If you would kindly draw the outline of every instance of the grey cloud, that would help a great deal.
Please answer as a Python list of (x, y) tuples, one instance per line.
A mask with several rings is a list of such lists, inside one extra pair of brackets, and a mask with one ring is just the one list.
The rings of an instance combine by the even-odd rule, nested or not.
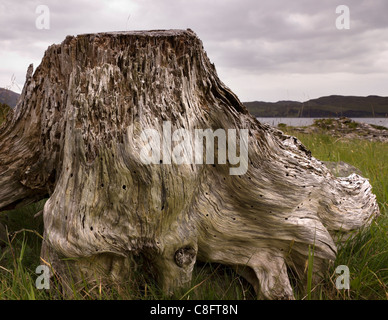
[[(388, 12), (388, 2), (384, 0), (354, 0), (346, 4), (350, 7), (351, 29), (339, 31), (335, 27), (335, 8), (341, 3), (337, 0), (318, 1), (312, 0), (297, 0), (293, 1), (279, 0), (210, 0), (183, 1), (173, 0), (96, 1), (92, 2), (84, 0), (46, 1), (50, 9), (50, 30), (36, 30), (35, 25), (36, 14), (35, 9), (42, 1), (19, 1), (3, 0), (0, 6), (0, 46), (5, 50), (39, 61), (49, 44), (61, 42), (66, 36), (84, 33), (131, 29), (192, 28), (202, 40), (210, 58), (224, 74), (231, 70), (252, 75), (265, 73), (282, 74), (292, 73), (309, 74), (323, 74), (343, 72), (351, 74), (386, 73), (388, 68), (385, 56), (388, 52), (386, 12)], [(24, 78), (25, 66), (20, 71), (15, 70), (19, 78)], [(6, 66), (0, 64), (0, 74), (8, 71)]]

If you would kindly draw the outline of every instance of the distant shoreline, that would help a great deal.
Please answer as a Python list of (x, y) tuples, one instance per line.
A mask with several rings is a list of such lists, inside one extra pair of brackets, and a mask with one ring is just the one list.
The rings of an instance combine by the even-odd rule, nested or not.
[(356, 118), (388, 118), (388, 97), (374, 96), (360, 97), (362, 96), (344, 96), (332, 95), (306, 101), (307, 102), (289, 101), (267, 102), (260, 101), (246, 102), (243, 103), (252, 115), (263, 118), (268, 117), (297, 118), (337, 118), (341, 117)]
[(292, 125), (284, 123), (273, 124), (273, 126), (281, 130), (288, 128), (297, 132), (307, 134), (324, 133), (343, 139), (358, 139), (388, 143), (388, 118), (387, 121), (387, 125), (383, 126), (376, 123), (374, 124), (362, 122), (358, 122), (352, 119), (344, 117), (339, 118), (323, 118), (314, 120), (313, 124), (299, 125)]

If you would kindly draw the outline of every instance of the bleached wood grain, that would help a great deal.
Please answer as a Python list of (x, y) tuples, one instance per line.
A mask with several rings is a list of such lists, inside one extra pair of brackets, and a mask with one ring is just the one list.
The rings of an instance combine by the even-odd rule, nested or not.
[[(232, 266), (251, 282), (261, 297), (272, 299), (293, 299), (293, 294), (287, 272), (288, 267), (302, 279), (310, 248), (314, 247), (314, 270), (318, 273), (324, 271), (327, 262), (336, 258), (336, 239), (368, 224), (379, 210), (368, 180), (356, 174), (338, 179), (296, 139), (259, 122), (250, 115), (232, 91), (221, 82), (199, 39), (192, 31), (171, 30), (165, 31), (89, 34), (66, 38), (62, 43), (48, 48), (40, 65), (33, 74), (28, 74), (21, 98), (14, 113), (0, 129), (0, 208), (12, 207), (21, 201), (25, 203), (49, 196), (43, 211), (45, 235), (41, 258), (51, 262), (58, 273), (67, 273), (62, 258), (75, 258), (69, 263), (75, 279), (81, 274), (92, 282), (96, 271), (103, 272), (106, 279), (125, 280), (132, 276), (139, 253), (151, 262), (150, 266), (166, 293), (188, 283), (196, 260), (215, 262)], [(192, 130), (199, 128), (249, 130), (249, 165), (246, 175), (235, 176), (229, 175), (229, 164), (201, 165), (145, 165), (140, 160), (140, 151), (143, 143), (139, 137), (142, 129), (150, 127), (162, 130), (163, 121), (171, 121), (174, 127)]]

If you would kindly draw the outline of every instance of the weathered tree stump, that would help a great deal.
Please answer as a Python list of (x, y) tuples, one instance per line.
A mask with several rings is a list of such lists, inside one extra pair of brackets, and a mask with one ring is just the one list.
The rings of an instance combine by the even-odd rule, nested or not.
[[(336, 257), (335, 237), (366, 226), (379, 211), (369, 181), (355, 174), (345, 178), (337, 178), (296, 139), (259, 122), (250, 115), (238, 99), (219, 79), (204, 50), (201, 42), (191, 30), (103, 33), (68, 37), (60, 44), (49, 47), (35, 73), (30, 67), (20, 100), (14, 112), (0, 128), (0, 208), (8, 208), (50, 196), (44, 207), (44, 241), (41, 258), (51, 263), (56, 271), (66, 273), (62, 258), (72, 258), (73, 278), (82, 273), (84, 277), (92, 279), (96, 272), (103, 272), (105, 279), (126, 279), (132, 275), (134, 257), (140, 254), (151, 261), (160, 285), (167, 292), (188, 283), (196, 260), (215, 262), (232, 266), (250, 281), (261, 296), (272, 299), (291, 299), (293, 295), (287, 272), (288, 268), (302, 278), (310, 248), (314, 249), (314, 272), (323, 271), (326, 263)], [(224, 157), (222, 152), (231, 152), (231, 145), (222, 150), (219, 138), (214, 153), (214, 163), (173, 162), (169, 157), (148, 164), (144, 162), (144, 147), (158, 146), (143, 139), (142, 133), (148, 128), (163, 132), (169, 123), (172, 130), (219, 129), (236, 133), (236, 146), (240, 146), (240, 165)], [(195, 150), (194, 139), (185, 141), (180, 150)], [(177, 145), (163, 146), (163, 156)], [(239, 169), (244, 160), (247, 165), (246, 171)], [(234, 136), (227, 136), (229, 143)]]

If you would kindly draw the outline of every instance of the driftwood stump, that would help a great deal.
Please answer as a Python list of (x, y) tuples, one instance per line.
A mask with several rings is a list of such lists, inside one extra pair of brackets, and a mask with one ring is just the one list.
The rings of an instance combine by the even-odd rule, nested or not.
[[(318, 273), (324, 269), (326, 263), (336, 257), (335, 237), (367, 225), (379, 211), (369, 181), (356, 174), (338, 179), (296, 139), (259, 122), (251, 116), (235, 95), (219, 79), (204, 50), (201, 42), (191, 30), (161, 31), (102, 33), (67, 37), (61, 44), (49, 47), (35, 73), (30, 67), (20, 100), (14, 112), (0, 128), (0, 209), (8, 208), (49, 197), (44, 208), (44, 238), (41, 258), (52, 263), (56, 271), (65, 273), (62, 258), (72, 258), (73, 278), (80, 274), (92, 280), (98, 270), (107, 279), (126, 279), (131, 276), (135, 257), (140, 254), (151, 262), (161, 287), (167, 292), (188, 283), (196, 260), (215, 262), (231, 266), (247, 278), (262, 297), (273, 299), (291, 299), (293, 295), (288, 276), (288, 268), (302, 278), (310, 247), (314, 249), (314, 270)], [(196, 129), (209, 130), (210, 136), (201, 140), (207, 147), (201, 150), (186, 133), (194, 133)], [(143, 132), (163, 133), (159, 142)], [(224, 131), (228, 144), (222, 145)]]

